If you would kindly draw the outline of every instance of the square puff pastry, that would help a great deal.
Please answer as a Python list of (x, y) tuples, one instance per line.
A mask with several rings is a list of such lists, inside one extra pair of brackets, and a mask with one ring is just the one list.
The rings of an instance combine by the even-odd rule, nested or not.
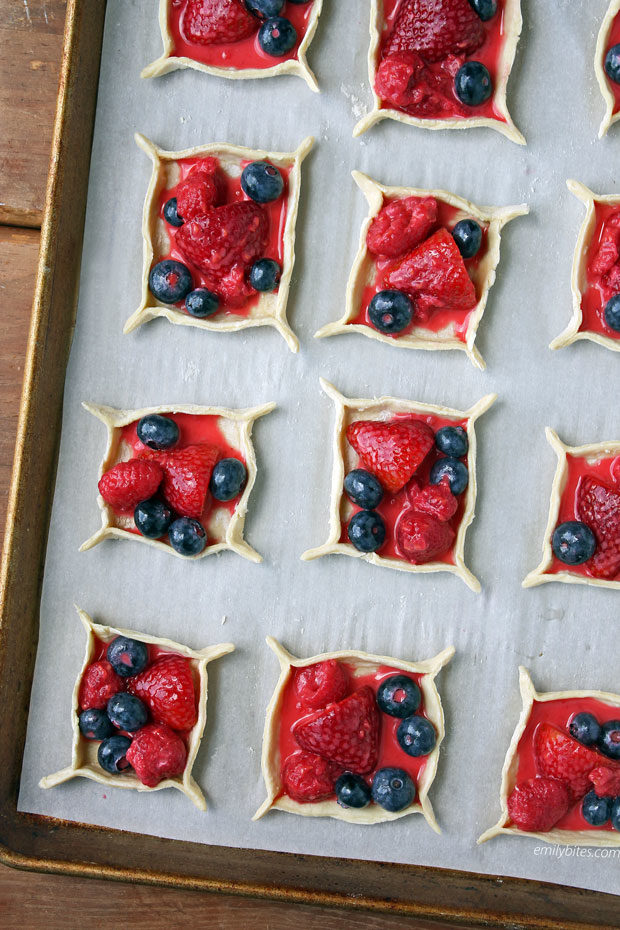
[[(209, 537), (216, 540), (195, 556), (181, 556), (166, 541), (149, 539), (122, 526), (123, 517), (119, 517), (99, 494), (97, 499), (101, 511), (102, 527), (81, 545), (80, 551), (88, 550), (107, 538), (132, 539), (187, 560), (195, 560), (228, 549), (254, 562), (261, 562), (262, 558), (244, 539), (243, 532), (249, 497), (256, 478), (257, 466), (251, 435), (255, 420), (271, 412), (276, 407), (273, 403), (250, 409), (232, 409), (191, 405), (163, 406), (131, 410), (121, 410), (105, 406), (83, 403), (84, 408), (103, 422), (107, 428), (107, 446), (99, 471), (99, 478), (114, 465), (128, 457), (120, 446), (120, 432), (123, 427), (151, 414), (172, 414), (176, 413), (215, 416), (220, 418), (219, 426), (228, 442), (242, 453), (246, 461), (247, 481), (241, 497), (232, 514), (226, 506), (213, 507), (206, 529)], [(124, 521), (131, 523), (131, 517)]]
[(371, 111), (356, 124), (352, 135), (358, 136), (364, 133), (376, 123), (387, 118), (410, 125), (433, 130), (444, 129), (464, 129), (476, 127), (487, 127), (496, 130), (517, 144), (526, 145), (525, 138), (515, 125), (508, 110), (506, 95), (508, 79), (512, 68), (522, 27), (521, 0), (506, 0), (504, 15), (504, 42), (498, 66), (498, 74), (492, 99), (498, 112), (503, 116), (506, 122), (488, 117), (473, 116), (469, 118), (449, 118), (443, 119), (415, 117), (389, 106), (384, 107), (374, 88), (374, 82), (379, 63), (380, 49), (384, 23), (383, 0), (371, 0), (370, 27), (370, 40), (368, 56), (368, 66), (369, 80), (373, 97), (373, 105)]
[[(476, 487), (476, 447), (475, 422), (496, 400), (497, 394), (486, 395), (467, 411), (463, 411), (385, 396), (373, 399), (353, 399), (344, 397), (330, 382), (320, 378), (322, 389), (334, 402), (336, 413), (333, 452), (334, 456), (328, 538), (324, 544), (303, 553), (301, 559), (307, 561), (331, 554), (341, 554), (364, 559), (372, 564), (411, 573), (450, 572), (461, 578), (470, 589), (477, 593), (481, 590), (480, 583), (465, 564), (464, 551), (466, 532), (475, 515)], [(378, 552), (368, 553), (359, 552), (350, 542), (341, 542), (341, 508), (344, 495), (343, 486), (345, 475), (356, 466), (357, 455), (346, 440), (346, 430), (350, 423), (359, 420), (387, 420), (391, 415), (403, 413), (432, 415), (457, 421), (467, 420), (469, 483), (466, 491), (465, 507), (453, 547), (455, 565), (438, 561), (415, 565), (405, 560), (381, 556)]]
[(597, 195), (584, 185), (576, 180), (570, 179), (566, 181), (569, 191), (586, 206), (586, 214), (580, 229), (573, 257), (571, 277), (571, 286), (573, 301), (573, 315), (566, 329), (555, 339), (551, 342), (549, 347), (554, 350), (567, 346), (579, 340), (589, 340), (616, 351), (620, 351), (620, 338), (616, 339), (597, 332), (579, 330), (583, 321), (582, 306), (582, 298), (588, 286), (587, 277), (587, 263), (588, 253), (596, 226), (596, 203), (620, 206), (620, 195)]
[(614, 831), (578, 830), (552, 829), (546, 832), (530, 832), (521, 830), (515, 826), (507, 826), (510, 820), (507, 804), (509, 794), (514, 786), (518, 769), (518, 745), (529, 720), (534, 702), (545, 702), (569, 699), (578, 699), (591, 698), (620, 708), (620, 695), (596, 691), (566, 691), (538, 693), (535, 689), (528, 670), (520, 665), (519, 670), (519, 683), (522, 702), (522, 710), (503, 765), (500, 793), (501, 816), (496, 825), (484, 832), (477, 841), (479, 845), (501, 834), (532, 837), (544, 842), (557, 845), (578, 845), (602, 847), (620, 846), (620, 834)]
[[(443, 707), (434, 680), (439, 671), (452, 659), (455, 649), (449, 646), (435, 657), (422, 662), (413, 663), (393, 658), (352, 651), (331, 652), (302, 659), (294, 657), (274, 637), (267, 637), (267, 643), (277, 656), (280, 663), (280, 675), (273, 695), (267, 708), (262, 747), (261, 768), (268, 796), (252, 818), (257, 821), (270, 810), (276, 809), (311, 817), (327, 817), (359, 824), (373, 824), (397, 819), (415, 813), (421, 813), (435, 832), (440, 833), (428, 793), (436, 775), (440, 746), (445, 734)], [(284, 693), (292, 668), (300, 668), (331, 659), (349, 663), (363, 675), (383, 666), (423, 675), (418, 683), (423, 695), (425, 712), (435, 728), (437, 736), (435, 748), (426, 758), (426, 763), (418, 783), (415, 803), (398, 812), (389, 812), (373, 803), (362, 809), (344, 808), (334, 799), (308, 803), (300, 803), (286, 795), (281, 795), (280, 762), (278, 743), (280, 714)]]
[(609, 86), (609, 80), (604, 69), (604, 62), (609, 37), (615, 18), (620, 11), (620, 0), (611, 0), (609, 7), (601, 25), (597, 40), (594, 64), (596, 75), (602, 95), (605, 101), (606, 111), (600, 126), (598, 135), (599, 139), (606, 135), (608, 130), (620, 117), (620, 111), (614, 113), (615, 103), (615, 98)]
[(576, 583), (616, 589), (620, 589), (620, 581), (602, 579), (571, 572), (569, 564), (562, 572), (548, 572), (553, 560), (551, 540), (553, 532), (558, 522), (561, 500), (568, 476), (568, 468), (567, 455), (578, 457), (594, 462), (600, 459), (620, 455), (620, 441), (598, 443), (575, 447), (565, 445), (553, 429), (546, 427), (546, 439), (557, 455), (557, 466), (552, 485), (548, 519), (543, 543), (541, 563), (523, 580), (522, 586), (527, 588), (550, 582)]
[(159, 23), (164, 48), (161, 56), (143, 69), (141, 73), (142, 78), (156, 77), (180, 69), (190, 68), (206, 73), (230, 79), (248, 79), (272, 77), (284, 74), (291, 74), (303, 78), (310, 89), (315, 92), (320, 91), (314, 74), (308, 65), (306, 55), (316, 30), (323, 0), (314, 0), (305, 34), (299, 46), (296, 59), (285, 60), (266, 68), (252, 68), (240, 69), (209, 65), (188, 57), (178, 57), (174, 55), (174, 41), (169, 26), (169, 12), (172, 0), (159, 0)]
[[(300, 343), (288, 324), (286, 313), (290, 283), (295, 257), (295, 231), (301, 183), (301, 165), (314, 143), (313, 137), (307, 137), (294, 152), (285, 153), (251, 149), (225, 144), (212, 144), (175, 152), (163, 151), (142, 134), (135, 134), (135, 142), (152, 160), (152, 172), (143, 210), (142, 231), (144, 247), (143, 254), (142, 293), (139, 307), (125, 323), (124, 333), (129, 333), (144, 323), (158, 317), (164, 317), (174, 324), (191, 326), (214, 331), (238, 331), (246, 328), (266, 325), (274, 327), (283, 337), (292, 351), (297, 352)], [(154, 260), (164, 256), (168, 250), (168, 238), (164, 222), (160, 215), (159, 200), (162, 191), (176, 185), (179, 179), (178, 160), (216, 156), (220, 161), (222, 169), (233, 178), (241, 175), (241, 162), (267, 159), (279, 167), (289, 168), (287, 212), (282, 238), (284, 254), (278, 291), (261, 293), (247, 316), (229, 315), (221, 319), (193, 317), (175, 307), (158, 301), (149, 289), (149, 274)]]
[[(39, 786), (44, 789), (54, 787), (75, 777), (84, 777), (105, 785), (141, 791), (155, 791), (167, 788), (174, 788), (182, 792), (201, 810), (207, 809), (204, 794), (192, 776), (192, 770), (201, 742), (206, 721), (206, 707), (208, 686), (207, 663), (235, 650), (234, 644), (225, 643), (212, 646), (196, 651), (173, 641), (127, 630), (96, 624), (86, 612), (76, 607), (87, 637), (84, 661), (73, 690), (71, 715), (72, 723), (72, 752), (71, 765), (40, 780)], [(189, 735), (187, 761), (182, 775), (164, 779), (154, 788), (142, 784), (134, 773), (129, 771), (121, 775), (112, 775), (101, 768), (97, 762), (97, 752), (100, 742), (83, 739), (79, 729), (79, 693), (81, 681), (86, 669), (93, 659), (96, 639), (108, 643), (120, 635), (158, 646), (189, 659), (199, 681), (198, 708), (198, 718)]]
[[(361, 228), (359, 248), (351, 270), (347, 286), (345, 312), (341, 319), (323, 327), (314, 335), (318, 338), (354, 331), (393, 346), (415, 349), (440, 350), (454, 349), (464, 351), (475, 366), (483, 370), (486, 364), (474, 344), (478, 327), (485, 309), (489, 292), (495, 281), (495, 270), (499, 262), (501, 231), (508, 222), (529, 212), (527, 205), (503, 207), (479, 207), (463, 198), (446, 191), (384, 186), (359, 171), (352, 171), (352, 177), (368, 201), (369, 213)], [(476, 271), (475, 282), (480, 298), (470, 317), (465, 343), (447, 328), (440, 332), (434, 332), (422, 326), (415, 328), (411, 333), (394, 337), (382, 333), (370, 326), (350, 322), (359, 314), (364, 288), (373, 280), (376, 270), (376, 262), (367, 249), (366, 238), (370, 225), (384, 205), (384, 198), (404, 198), (409, 196), (424, 197), (431, 196), (461, 211), (463, 216), (471, 217), (488, 226), (487, 252)]]

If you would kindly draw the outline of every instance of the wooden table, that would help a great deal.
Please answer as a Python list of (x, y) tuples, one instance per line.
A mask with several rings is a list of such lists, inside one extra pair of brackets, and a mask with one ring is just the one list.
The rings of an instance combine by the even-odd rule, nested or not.
[[(23, 365), (38, 248), (64, 20), (64, 0), (0, 0), (0, 225), (0, 302), (2, 310), (0, 345), (0, 528), (4, 524), (21, 388)], [(382, 914), (356, 913), (334, 909), (296, 906), (257, 900), (19, 872), (0, 866), (0, 925), (9, 930), (39, 928), (50, 930), (122, 925), (153, 930), (183, 925), (226, 930), (267, 927), (271, 930), (320, 930), (373, 930), (412, 927), (447, 930), (444, 925), (409, 920)]]

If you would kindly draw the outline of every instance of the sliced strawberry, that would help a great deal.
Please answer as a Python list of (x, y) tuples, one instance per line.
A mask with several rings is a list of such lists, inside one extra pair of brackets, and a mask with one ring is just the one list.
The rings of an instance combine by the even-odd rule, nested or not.
[(155, 462), (148, 462), (137, 458), (124, 462), (120, 462), (107, 471), (98, 482), (98, 488), (99, 492), (106, 502), (115, 510), (122, 512), (128, 512), (133, 511), (138, 503), (153, 496), (157, 490), (163, 478), (162, 468)]
[(340, 662), (332, 659), (294, 670), (294, 687), (296, 695), (303, 704), (310, 708), (316, 709), (325, 707), (327, 704), (341, 700), (349, 693), (349, 677), (345, 668)]
[(134, 735), (126, 754), (127, 761), (133, 768), (139, 780), (148, 787), (156, 787), (162, 779), (176, 777), (183, 773), (187, 759), (187, 749), (181, 737), (166, 726), (159, 724), (147, 724)]
[(384, 56), (394, 52), (415, 51), (428, 61), (439, 61), (451, 54), (460, 55), (470, 55), (482, 45), (485, 39), (485, 31), (480, 19), (473, 10), (468, 0), (403, 0), (396, 17), (393, 28), (384, 49)]
[(301, 719), (293, 726), (293, 735), (301, 748), (341, 765), (359, 774), (370, 772), (376, 765), (379, 751), (380, 717), (374, 693), (370, 687), (365, 686), (342, 700)]
[(566, 784), (553, 778), (539, 776), (516, 785), (508, 798), (508, 812), (513, 823), (521, 830), (529, 832), (546, 832), (552, 829), (567, 812), (571, 803), (570, 792)]
[(189, 42), (204, 45), (228, 43), (238, 41), (251, 35), (258, 29), (259, 23), (247, 10), (241, 0), (188, 0), (182, 21), (183, 33)]
[(602, 276), (611, 270), (618, 260), (620, 253), (618, 245), (619, 229), (608, 225), (602, 232), (598, 249), (590, 264), (590, 271), (595, 274)]
[(603, 763), (602, 756), (594, 750), (580, 743), (568, 734), (548, 723), (544, 722), (538, 725), (534, 733), (533, 746), (537, 770), (539, 774), (560, 780), (568, 786), (573, 802), (582, 798), (590, 789), (591, 785), (589, 776), (591, 771)]
[(408, 561), (414, 564), (424, 564), (445, 553), (451, 548), (455, 537), (454, 531), (448, 523), (442, 522), (427, 513), (419, 512), (412, 508), (407, 508), (398, 519), (395, 528), (395, 539), (397, 552)]
[(300, 750), (287, 757), (282, 767), (281, 776), (283, 789), (288, 796), (301, 803), (325, 800), (331, 797), (334, 793), (335, 782), (343, 770), (342, 766), (327, 760), (317, 754)]
[(368, 249), (373, 254), (394, 258), (404, 254), (419, 245), (431, 232), (437, 223), (438, 213), (438, 205), (435, 197), (420, 197), (413, 196), (395, 200), (385, 205), (373, 220), (369, 228), (366, 239)]
[(100, 709), (105, 708), (109, 699), (119, 692), (125, 691), (125, 681), (115, 673), (110, 663), (104, 659), (90, 664), (85, 670), (80, 683), (78, 701), (81, 711), (93, 708)]
[(192, 170), (186, 178), (178, 184), (176, 191), (177, 207), (177, 214), (186, 222), (206, 213), (211, 208), (219, 205), (222, 201), (224, 193), (223, 179), (216, 159), (208, 158), (196, 168)]
[(413, 298), (417, 317), (422, 320), (427, 319), (436, 310), (456, 310), (465, 312), (473, 309), (477, 301), (474, 285), (469, 277), (462, 257), (452, 236), (445, 228), (441, 228), (405, 257), (394, 270), (387, 275), (387, 286), (401, 290)]
[(346, 431), (347, 439), (358, 455), (362, 465), (374, 474), (388, 491), (396, 493), (410, 480), (434, 444), (434, 432), (424, 421), (394, 419), (388, 422), (380, 421), (356, 421), (349, 425)]
[(205, 508), (212, 470), (220, 455), (216, 448), (205, 444), (197, 444), (174, 450), (144, 450), (142, 456), (159, 464), (163, 472), (162, 492), (169, 505), (181, 516), (200, 518)]
[(588, 525), (595, 535), (597, 542), (597, 548), (593, 556), (585, 565), (595, 578), (614, 579), (620, 570), (620, 491), (605, 484), (592, 476), (585, 476), (580, 482), (577, 491), (577, 515), (580, 520)]
[(187, 659), (177, 655), (164, 655), (157, 659), (139, 674), (127, 679), (127, 689), (146, 704), (154, 721), (166, 725), (175, 730), (185, 731), (191, 729), (197, 721), (196, 697), (191, 667)]
[(191, 264), (216, 281), (222, 277), (237, 263), (245, 267), (264, 254), (269, 234), (269, 223), (266, 211), (258, 204), (251, 201), (241, 201), (214, 208), (181, 226), (175, 238), (175, 243)]
[(421, 490), (413, 481), (413, 487), (408, 490), (408, 497), (414, 510), (419, 513), (423, 513), (435, 518), (441, 523), (446, 522), (452, 518), (458, 508), (458, 501), (451, 491), (448, 477), (444, 476), (438, 485), (429, 484)]
[(620, 765), (613, 766), (611, 763), (601, 765), (589, 772), (589, 778), (593, 785), (595, 793), (599, 797), (616, 797), (620, 796)]

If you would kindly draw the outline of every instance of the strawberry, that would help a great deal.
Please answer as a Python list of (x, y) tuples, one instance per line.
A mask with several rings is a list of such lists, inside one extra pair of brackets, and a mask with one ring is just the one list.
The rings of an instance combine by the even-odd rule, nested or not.
[(110, 663), (105, 660), (101, 660), (93, 663), (87, 667), (81, 679), (78, 698), (80, 709), (85, 710), (94, 708), (99, 709), (104, 709), (109, 699), (116, 694), (125, 690), (125, 684), (122, 678), (115, 673)]
[(442, 522), (427, 513), (417, 512), (412, 508), (407, 508), (398, 518), (395, 528), (395, 538), (397, 551), (407, 560), (415, 564), (422, 564), (430, 561), (449, 550), (455, 538), (455, 533), (449, 523)]
[(512, 821), (519, 829), (530, 832), (546, 832), (554, 827), (567, 812), (571, 803), (570, 792), (566, 784), (553, 778), (539, 776), (516, 785), (508, 798), (508, 812)]
[(454, 516), (458, 507), (458, 501), (451, 491), (448, 477), (444, 475), (440, 483), (436, 485), (430, 484), (421, 490), (414, 481), (408, 492), (408, 496), (414, 510), (418, 513), (423, 513), (435, 518), (441, 523), (446, 522)]
[(435, 197), (418, 197), (412, 196), (391, 201), (385, 205), (373, 220), (369, 228), (366, 239), (368, 250), (374, 254), (394, 258), (404, 254), (419, 245), (430, 233), (437, 223), (438, 215), (438, 206)]
[(607, 226), (602, 233), (597, 251), (590, 264), (590, 271), (594, 274), (602, 276), (611, 270), (618, 260), (620, 256), (618, 245), (618, 229), (613, 227)]
[(315, 709), (324, 707), (328, 704), (343, 699), (349, 691), (349, 681), (346, 669), (337, 660), (328, 660), (297, 669), (294, 674), (294, 687), (296, 695), (301, 702), (308, 707)]
[(236, 42), (251, 35), (257, 30), (259, 23), (247, 10), (241, 0), (188, 0), (183, 17), (182, 26), (185, 36), (190, 43), (205, 45)]
[(301, 748), (317, 754), (331, 762), (335, 762), (359, 774), (370, 772), (376, 765), (379, 751), (380, 719), (374, 693), (370, 687), (365, 686), (342, 700), (301, 719), (293, 727), (293, 735)]
[(149, 462), (136, 458), (125, 462), (121, 462), (115, 465), (102, 476), (98, 483), (99, 492), (106, 502), (115, 510), (123, 512), (133, 511), (138, 503), (153, 496), (157, 490), (163, 478), (162, 468), (155, 462)]
[(602, 276), (601, 283), (604, 289), (604, 299), (606, 301), (616, 294), (620, 292), (620, 262), (616, 262), (607, 273)]
[(296, 751), (285, 760), (281, 770), (282, 787), (286, 794), (294, 800), (301, 802), (310, 802), (328, 799), (334, 794), (334, 786), (336, 780), (342, 772), (342, 767), (321, 757), (317, 754), (303, 751)]
[(206, 275), (216, 281), (227, 273), (234, 265), (239, 264), (245, 267), (264, 254), (268, 239), (269, 223), (266, 211), (258, 204), (251, 201), (241, 201), (214, 208), (181, 226), (175, 238), (175, 244), (192, 264)]
[(386, 490), (395, 493), (402, 489), (416, 471), (434, 444), (434, 432), (424, 421), (394, 419), (388, 422), (380, 421), (355, 421), (348, 426), (346, 433), (349, 443), (357, 453), (363, 466), (374, 473)]
[(142, 456), (159, 464), (163, 472), (162, 492), (169, 505), (180, 515), (199, 519), (204, 511), (208, 493), (211, 474), (219, 454), (217, 448), (204, 444), (197, 444), (174, 450), (144, 450)]
[(583, 797), (590, 789), (589, 772), (600, 766), (603, 760), (598, 752), (580, 743), (571, 736), (551, 724), (542, 722), (538, 725), (534, 733), (533, 748), (538, 774), (561, 780), (568, 786), (573, 803)]
[(473, 10), (468, 0), (403, 0), (396, 17), (392, 31), (388, 38), (384, 51), (384, 56), (395, 52), (414, 51), (430, 62), (439, 61), (451, 54), (470, 55), (482, 45), (485, 39), (485, 31), (480, 19)]
[(133, 768), (139, 780), (145, 785), (152, 788), (156, 787), (162, 779), (182, 775), (187, 759), (187, 750), (185, 744), (179, 735), (166, 726), (159, 724), (147, 724), (134, 735), (126, 754), (126, 759)]
[(611, 487), (591, 476), (582, 477), (577, 489), (576, 502), (577, 517), (583, 522), (587, 524), (594, 533), (598, 544), (595, 553), (586, 564), (591, 574), (598, 578), (613, 579), (620, 570), (620, 490)]
[(599, 766), (591, 771), (588, 776), (594, 787), (594, 791), (598, 797), (616, 797), (620, 795), (620, 766), (614, 766), (608, 763)]
[(130, 692), (140, 698), (147, 706), (154, 721), (180, 731), (190, 730), (195, 724), (197, 720), (196, 698), (191, 667), (187, 659), (176, 655), (166, 655), (157, 659), (143, 671), (127, 680), (127, 687)]
[(208, 158), (193, 170), (189, 174), (184, 180), (179, 183), (176, 190), (177, 208), (177, 214), (186, 222), (206, 213), (209, 209), (218, 205), (222, 201), (224, 191), (223, 180), (216, 159)]
[(414, 299), (416, 315), (420, 320), (428, 319), (432, 312), (439, 309), (465, 311), (473, 310), (477, 300), (474, 285), (469, 277), (462, 257), (452, 236), (445, 228), (441, 228), (419, 246), (404, 257), (397, 267), (388, 274), (386, 279), (389, 286), (403, 291)]
[(433, 72), (415, 51), (392, 52), (380, 62), (375, 78), (374, 86), (377, 94), (384, 103), (406, 111), (410, 115), (425, 118), (440, 117), (444, 115), (465, 114), (465, 110), (458, 101), (454, 92), (454, 77), (463, 60), (451, 56), (444, 61), (437, 72)]

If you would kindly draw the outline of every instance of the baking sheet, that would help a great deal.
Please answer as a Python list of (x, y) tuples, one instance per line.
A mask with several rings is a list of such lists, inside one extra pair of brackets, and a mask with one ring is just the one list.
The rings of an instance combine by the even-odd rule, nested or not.
[[(606, 2), (523, 2), (526, 23), (508, 92), (513, 115), (530, 143), (523, 149), (488, 130), (430, 133), (386, 121), (355, 141), (352, 126), (371, 103), (366, 70), (368, 4), (326, 4), (309, 56), (324, 93), (314, 96), (298, 78), (230, 82), (188, 71), (141, 82), (138, 71), (160, 53), (156, 0), (108, 0), (77, 323), (67, 378), (62, 439), (41, 606), (41, 630), (19, 802), (22, 811), (198, 842), (439, 866), (539, 879), (620, 893), (620, 877), (612, 850), (545, 850), (535, 841), (502, 837), (476, 848), (475, 838), (498, 818), (501, 765), (520, 711), (516, 666), (529, 666), (538, 690), (583, 689), (620, 690), (613, 636), (618, 602), (614, 591), (556, 584), (523, 591), (520, 580), (538, 563), (555, 461), (543, 431), (550, 424), (571, 445), (620, 437), (618, 406), (610, 402), (618, 360), (614, 354), (586, 342), (552, 354), (546, 346), (571, 317), (570, 263), (583, 207), (566, 191), (565, 178), (576, 177), (600, 192), (616, 192), (614, 133), (600, 143), (595, 139), (603, 107), (591, 65), (595, 38)], [(370, 828), (275, 813), (254, 824), (250, 818), (265, 796), (259, 760), (264, 711), (278, 676), (277, 660), (263, 641), (271, 633), (298, 655), (348, 648), (422, 660), (453, 643), (457, 656), (438, 678), (448, 730), (431, 796), (443, 833), (438, 837), (416, 816)], [(140, 222), (151, 164), (132, 142), (135, 129), (169, 150), (220, 141), (290, 151), (309, 133), (318, 143), (303, 167), (297, 257), (288, 315), (301, 341), (300, 355), (292, 355), (276, 332), (267, 328), (232, 334), (207, 333), (158, 320), (125, 337), (122, 324), (139, 303), (142, 254)], [(302, 564), (298, 555), (327, 538), (333, 407), (318, 387), (321, 374), (350, 396), (394, 395), (466, 409), (487, 391), (498, 391), (500, 401), (479, 421), (478, 517), (468, 533), (467, 559), (484, 586), (476, 596), (455, 576), (401, 574), (337, 556)], [(367, 207), (349, 175), (355, 167), (388, 184), (449, 189), (480, 204), (530, 203), (532, 213), (504, 230), (501, 265), (477, 339), (489, 369), (480, 373), (459, 353), (399, 351), (354, 334), (314, 341), (315, 329), (342, 314), (346, 281)], [(134, 543), (108, 542), (80, 555), (77, 548), (99, 525), (95, 477), (105, 446), (105, 430), (79, 406), (83, 400), (123, 407), (184, 403), (248, 406), (274, 400), (279, 406), (254, 429), (259, 471), (246, 526), (246, 537), (266, 558), (255, 566), (229, 552), (190, 564)], [(83, 779), (43, 792), (37, 781), (70, 762), (70, 701), (85, 645), (74, 602), (103, 622), (178, 640), (194, 647), (231, 639), (238, 651), (211, 665), (207, 730), (194, 771), (210, 807), (202, 814), (175, 792), (140, 794), (109, 789)]]

